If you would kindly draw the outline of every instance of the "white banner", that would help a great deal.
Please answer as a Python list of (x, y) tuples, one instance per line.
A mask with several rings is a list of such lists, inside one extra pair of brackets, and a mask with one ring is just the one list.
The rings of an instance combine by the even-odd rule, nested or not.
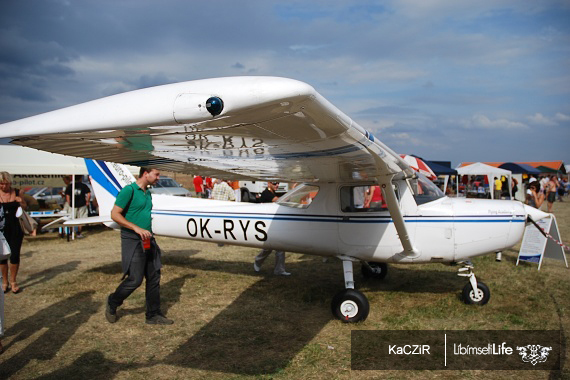
[(20, 189), (32, 187), (64, 187), (65, 185), (63, 179), (64, 175), (12, 175), (12, 187)]
[[(563, 248), (556, 242), (561, 240), (555, 216), (552, 214), (547, 218), (542, 219), (535, 223), (543, 230), (541, 231), (534, 224), (528, 224), (526, 227), (517, 262), (517, 266), (520, 261), (534, 262), (539, 264), (538, 269), (539, 271), (544, 257), (564, 261), (567, 268), (568, 266)], [(552, 236), (553, 240), (548, 238), (542, 231)]]

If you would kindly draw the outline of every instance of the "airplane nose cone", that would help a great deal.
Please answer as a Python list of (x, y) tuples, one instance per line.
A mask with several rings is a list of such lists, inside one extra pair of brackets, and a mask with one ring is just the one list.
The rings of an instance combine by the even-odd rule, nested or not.
[(528, 217), (529, 216), (535, 221), (548, 217), (550, 214), (544, 212), (533, 207), (527, 205), (523, 205), (526, 213)]

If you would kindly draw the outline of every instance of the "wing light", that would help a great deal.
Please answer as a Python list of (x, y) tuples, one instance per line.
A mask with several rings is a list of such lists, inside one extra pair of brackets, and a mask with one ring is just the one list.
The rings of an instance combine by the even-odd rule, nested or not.
[(220, 115), (222, 111), (224, 107), (224, 105), (222, 99), (218, 97), (210, 97), (206, 102), (206, 108), (211, 115), (214, 116)]

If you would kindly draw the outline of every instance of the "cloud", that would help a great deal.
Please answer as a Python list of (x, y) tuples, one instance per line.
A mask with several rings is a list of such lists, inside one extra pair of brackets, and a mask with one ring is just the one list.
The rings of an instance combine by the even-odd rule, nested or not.
[(540, 113), (535, 113), (534, 115), (528, 116), (527, 117), (531, 124), (541, 126), (553, 126), (558, 125), (558, 123)]
[(312, 45), (306, 45), (300, 44), (302, 45), (293, 45), (289, 47), (292, 50), (296, 52), (311, 52), (316, 50), (323, 49), (329, 46), (328, 44)]
[(492, 120), (488, 117), (482, 114), (475, 114), (471, 119), (464, 124), (465, 127), (469, 129), (504, 129), (508, 130), (517, 129), (528, 129), (528, 126), (523, 123), (515, 121), (511, 121), (507, 119), (503, 118)]
[[(543, 135), (540, 126), (548, 126), (563, 137), (569, 120), (570, 76), (568, 70), (570, 29), (567, 22), (570, 12), (568, 1), (538, 2), (514, 0), (482, 0), (468, 3), (451, 0), (411, 0), (363, 1), (355, 5), (353, 1), (291, 0), (206, 3), (199, 7), (188, 1), (169, 0), (166, 7), (149, 0), (119, 2), (110, 0), (71, 2), (60, 0), (44, 0), (34, 2), (0, 1), (0, 120), (11, 120), (120, 92), (166, 83), (232, 75), (274, 75), (306, 81), (336, 106), (364, 127), (381, 134), (383, 141), (408, 151), (405, 147), (416, 146), (424, 156), (461, 161), (469, 146), (474, 145), (472, 159), (485, 160), (493, 154), (509, 156), (511, 148), (495, 148), (491, 140), (498, 136), (519, 138), (517, 153), (532, 145), (532, 154), (539, 155), (538, 142)], [(565, 144), (556, 141), (560, 148), (545, 143), (545, 152), (570, 160)]]
[(570, 116), (559, 112), (552, 117), (545, 116), (541, 113), (536, 113), (533, 115), (527, 117), (531, 124), (538, 126), (557, 126), (561, 124), (559, 123), (564, 123), (570, 121)]

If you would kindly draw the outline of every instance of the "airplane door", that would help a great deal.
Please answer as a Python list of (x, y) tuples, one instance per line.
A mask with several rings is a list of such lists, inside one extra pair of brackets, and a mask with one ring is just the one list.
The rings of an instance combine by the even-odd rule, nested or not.
[[(344, 186), (339, 189), (342, 220), (339, 224), (339, 251), (347, 255), (356, 255), (360, 257), (379, 258), (388, 258), (402, 250), (402, 246), (397, 234), (395, 227), (391, 220), (390, 214), (382, 198), (378, 186)], [(407, 225), (409, 234), (414, 236), (415, 222)]]

